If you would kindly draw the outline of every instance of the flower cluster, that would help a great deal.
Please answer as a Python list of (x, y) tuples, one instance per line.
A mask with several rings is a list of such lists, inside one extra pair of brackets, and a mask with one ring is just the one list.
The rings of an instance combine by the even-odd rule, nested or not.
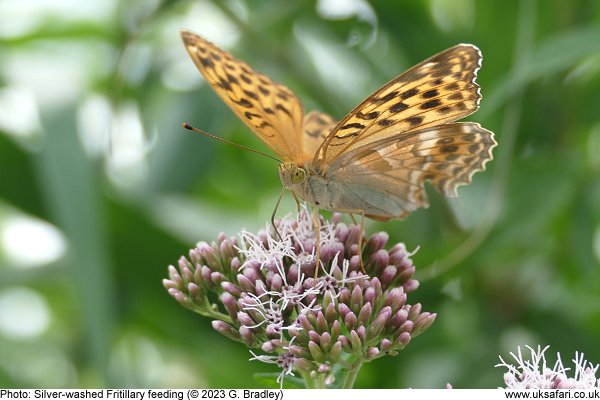
[[(284, 375), (300, 374), (310, 387), (325, 387), (336, 382), (336, 375), (346, 377), (337, 387), (351, 387), (362, 363), (387, 355), (395, 355), (434, 322), (436, 314), (422, 312), (420, 304), (407, 304), (407, 294), (417, 289), (419, 284), (413, 277), (415, 270), (406, 247), (400, 243), (385, 251), (388, 235), (382, 231), (363, 241), (361, 255), (359, 247), (362, 231), (358, 225), (345, 225), (336, 213), (329, 222), (320, 217), (319, 226), (315, 227), (307, 209), (303, 208), (295, 218), (286, 217), (276, 222), (277, 231), (262, 230), (257, 235), (244, 231), (237, 237), (228, 238), (223, 233), (211, 245), (201, 241), (189, 254), (189, 258), (181, 257), (177, 268), (169, 265), (169, 278), (163, 282), (169, 293), (184, 306), (200, 314), (215, 318), (212, 327), (225, 336), (243, 343), (251, 349), (260, 349), (263, 354), (252, 353), (252, 359), (276, 364), (282, 369), (277, 382), (282, 383)], [(320, 254), (317, 274), (316, 251), (317, 229), (319, 229)], [(217, 293), (220, 304), (214, 302)]]
[(591, 389), (600, 388), (600, 379), (596, 378), (596, 373), (600, 365), (594, 365), (590, 362), (586, 361), (582, 353), (576, 353), (573, 362), (575, 366), (575, 371), (572, 377), (568, 377), (567, 372), (571, 369), (564, 367), (559, 353), (557, 353), (557, 360), (553, 367), (549, 368), (544, 354), (550, 346), (547, 346), (542, 349), (539, 345), (537, 350), (527, 346), (530, 351), (530, 360), (525, 359), (522, 354), (520, 346), (516, 354), (510, 353), (513, 359), (517, 362), (517, 366), (509, 364), (500, 357), (501, 363), (495, 366), (509, 369), (504, 375), (504, 380), (507, 389)]

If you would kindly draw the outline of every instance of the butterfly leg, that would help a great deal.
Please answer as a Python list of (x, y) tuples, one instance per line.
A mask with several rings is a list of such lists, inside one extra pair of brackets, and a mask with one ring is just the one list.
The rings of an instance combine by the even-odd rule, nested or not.
[(274, 229), (279, 240), (282, 240), (282, 236), (279, 232), (275, 223), (275, 216), (277, 211), (280, 204), (280, 202), (285, 191), (285, 187), (283, 187), (281, 191), (277, 201), (271, 217), (271, 223)]
[(316, 285), (316, 278), (317, 280), (320, 264), (320, 252), (321, 248), (320, 237), (320, 227), (319, 212), (319, 208), (315, 206), (313, 210), (312, 219), (313, 225), (313, 229), (315, 229), (315, 272), (314, 276)]
[(297, 206), (297, 210), (299, 213), (301, 209), (300, 202), (298, 199), (297, 194), (296, 196), (295, 192), (291, 191), (292, 194)]

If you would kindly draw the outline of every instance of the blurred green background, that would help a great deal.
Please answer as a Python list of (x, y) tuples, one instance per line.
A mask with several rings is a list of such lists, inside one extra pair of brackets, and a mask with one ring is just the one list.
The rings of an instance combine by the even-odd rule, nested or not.
[[(584, 351), (589, 361), (600, 361), (600, 1), (558, 1), (393, 0), (249, 1), (0, 0), (0, 387), (259, 387), (252, 374), (277, 371), (273, 366), (249, 361), (248, 349), (214, 332), (208, 320), (180, 307), (161, 286), (167, 268), (199, 240), (212, 240), (221, 230), (232, 236), (242, 228), (257, 230), (268, 221), (281, 187), (273, 161), (185, 131), (179, 125), (186, 121), (229, 140), (261, 150), (265, 148), (207, 86), (184, 50), (178, 31), (181, 27), (196, 31), (297, 93), (308, 110), (318, 108), (340, 118), (385, 82), (416, 63), (461, 41), (478, 45), (485, 56), (478, 80), (484, 96), (480, 111), (469, 118), (496, 133), (495, 159), (456, 199), (448, 200), (431, 190), (431, 209), (414, 212), (407, 220), (367, 224), (368, 233), (386, 229), (392, 239), (421, 249), (414, 257), (422, 287), (408, 299), (423, 304), (425, 310), (439, 313), (436, 323), (399, 355), (364, 365), (356, 385), (362, 388), (442, 388), (447, 381), (459, 388), (492, 388), (502, 384), (503, 371), (493, 366), (518, 345), (548, 345), (568, 363), (576, 351)], [(280, 216), (293, 209), (293, 200), (287, 195)]]

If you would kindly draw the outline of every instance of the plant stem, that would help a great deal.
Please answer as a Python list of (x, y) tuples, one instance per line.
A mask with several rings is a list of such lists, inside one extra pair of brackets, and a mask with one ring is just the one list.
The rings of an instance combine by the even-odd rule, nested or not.
[(322, 374), (319, 374), (315, 377), (314, 378), (310, 376), (310, 373), (302, 372), (301, 373), (301, 374), (305, 382), (307, 390), (308, 389), (324, 389), (325, 387), (324, 381), (324, 377), (322, 377)]
[(358, 359), (354, 363), (350, 369), (349, 369), (347, 374), (341, 387), (343, 389), (349, 389), (353, 388), (356, 378), (362, 366), (362, 360)]
[(231, 324), (233, 322), (230, 316), (219, 312), (218, 311), (214, 311), (210, 311), (203, 314), (204, 315), (213, 318), (218, 319)]
[(203, 307), (195, 306), (190, 309), (200, 315), (221, 320), (230, 324), (233, 323), (233, 322), (230, 316), (222, 313), (209, 307)]

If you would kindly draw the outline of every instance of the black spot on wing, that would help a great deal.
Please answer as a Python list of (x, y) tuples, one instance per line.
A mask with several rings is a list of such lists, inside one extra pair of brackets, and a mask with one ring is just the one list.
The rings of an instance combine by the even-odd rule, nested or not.
[(422, 122), (424, 118), (423, 116), (412, 116), (414, 117), (407, 118), (407, 120), (412, 126), (416, 126), (422, 123)]
[(255, 93), (251, 91), (245, 90), (244, 89), (244, 93), (249, 97), (255, 100), (259, 100), (259, 96)]
[(252, 113), (253, 112), (246, 111), (245, 113), (244, 111), (244, 116), (250, 120), (256, 117), (262, 117), (258, 114)]
[(281, 111), (288, 115), (291, 119), (292, 116), (290, 112), (286, 107), (281, 104), (277, 103), (275, 107), (276, 109)]
[(392, 92), (380, 98), (375, 100), (377, 104), (383, 104), (395, 98), (398, 94), (397, 90)]
[(400, 95), (400, 96), (402, 99), (406, 99), (414, 96), (418, 94), (419, 93), (419, 89), (416, 88), (412, 88), (405, 92)]
[(438, 96), (439, 94), (438, 90), (434, 89), (423, 93), (422, 96), (424, 98), (432, 98)]
[(209, 68), (214, 68), (214, 63), (211, 59), (202, 57), (199, 57), (200, 62), (204, 67)]
[(233, 84), (239, 84), (239, 82), (237, 78), (232, 75), (228, 73), (226, 75), (228, 82), (232, 83)]
[(253, 104), (251, 102), (244, 98), (240, 98), (240, 100), (237, 100), (231, 99), (232, 101), (241, 106), (247, 108), (252, 108), (253, 106)]
[(218, 81), (218, 86), (228, 91), (231, 91), (231, 86), (229, 82), (222, 78), (221, 77), (219, 83)]
[(476, 143), (472, 144), (468, 147), (469, 154), (470, 153), (475, 153), (479, 152), (480, 148), (480, 144)]
[(350, 123), (345, 125), (340, 128), (341, 130), (345, 130), (354, 128), (359, 129), (364, 129), (365, 127), (365, 126), (359, 123)]
[(439, 148), (439, 151), (442, 153), (453, 153), (457, 151), (458, 150), (458, 146), (454, 145), (446, 145), (448, 146), (443, 146)]
[(429, 109), (437, 107), (440, 105), (441, 105), (441, 101), (438, 99), (433, 99), (435, 100), (431, 100), (424, 103), (419, 107), (422, 109)]
[(398, 102), (389, 108), (389, 111), (392, 113), (397, 113), (406, 110), (408, 107), (409, 106), (402, 102)]
[(262, 86), (260, 85), (258, 85), (258, 88), (261, 93), (265, 96), (268, 96), (270, 93), (270, 91)]
[(370, 120), (374, 119), (378, 117), (380, 113), (378, 111), (375, 111), (365, 114), (361, 112), (358, 112), (357, 114), (357, 118), (365, 120)]

